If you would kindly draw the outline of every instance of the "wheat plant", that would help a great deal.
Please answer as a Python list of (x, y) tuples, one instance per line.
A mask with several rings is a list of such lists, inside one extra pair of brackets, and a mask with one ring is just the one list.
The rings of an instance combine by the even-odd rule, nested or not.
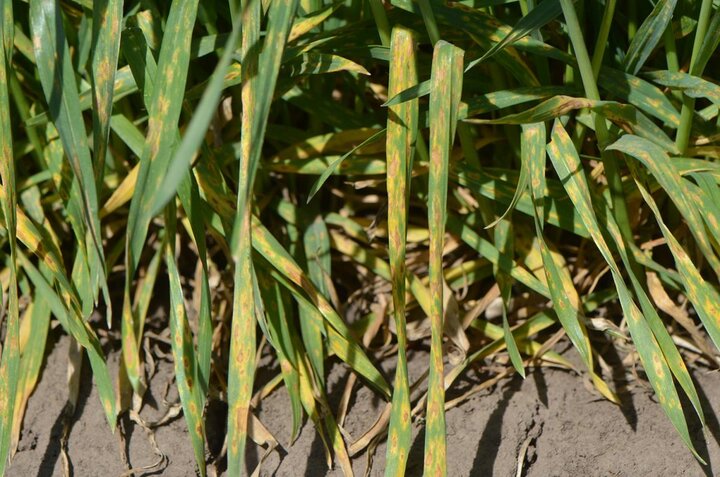
[[(245, 473), (245, 450), (253, 441), (271, 450), (279, 444), (254, 413), (260, 399), (272, 391), (289, 393), (293, 441), (307, 419), (320, 435), (329, 461), (351, 476), (351, 458), (387, 438), (386, 475), (403, 475), (408, 463), (413, 425), (425, 426), (425, 474), (446, 475), (445, 411), (505, 376), (550, 364), (588, 376), (601, 397), (618, 403), (620, 390), (611, 386), (601, 349), (616, 345), (635, 356), (678, 436), (698, 459), (685, 416), (705, 417), (686, 359), (717, 367), (720, 341), (720, 75), (716, 52), (720, 39), (720, 8), (711, 0), (462, 0), (454, 3), (431, 0), (229, 0), (0, 0), (0, 119), (2, 358), (0, 365), (0, 475), (5, 474), (17, 447), (26, 405), (41, 375), (49, 328), (56, 321), (82, 353), (71, 354), (69, 365), (77, 373), (86, 354), (109, 426), (115, 432), (120, 415), (141, 411), (148, 387), (147, 323), (151, 299), (161, 281), (169, 291), (161, 304), (182, 409), (200, 475), (207, 475), (205, 411), (209, 398), (227, 401), (227, 476)], [(366, 434), (353, 443), (341, 432), (344, 410), (330, 408), (326, 379), (329, 365), (338, 361), (388, 404)], [(490, 360), (495, 364), (487, 380), (454, 399), (446, 399), (459, 375)], [(426, 379), (409, 381), (407, 347), (429, 346)], [(260, 390), (255, 383), (260, 354), (269, 348), (279, 366), (279, 374)], [(120, 340), (120, 367), (112, 372), (102, 346), (106, 339)], [(552, 347), (565, 335), (584, 366), (580, 370)], [(70, 412), (76, 402), (79, 380), (70, 379)], [(380, 370), (383, 359), (393, 362), (394, 377)], [(490, 302), (500, 305), (496, 319), (486, 312)]]

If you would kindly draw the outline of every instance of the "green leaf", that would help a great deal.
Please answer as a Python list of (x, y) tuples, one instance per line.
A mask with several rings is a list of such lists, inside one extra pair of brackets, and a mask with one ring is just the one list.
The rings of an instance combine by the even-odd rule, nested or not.
[(4, 475), (5, 467), (8, 460), (14, 426), (20, 426), (16, 419), (18, 405), (25, 406), (16, 396), (21, 382), (19, 328), (19, 312), (17, 250), (17, 206), (15, 160), (13, 152), (12, 122), (8, 89), (8, 69), (12, 55), (12, 2), (3, 2), (0, 6), (0, 24), (4, 27), (10, 24), (10, 31), (3, 31), (0, 40), (0, 174), (5, 192), (1, 198), (0, 206), (4, 217), (9, 247), (7, 308), (4, 312), (6, 329), (0, 364), (0, 475)]
[[(328, 282), (331, 272), (330, 242), (327, 227), (320, 216), (316, 216), (314, 220), (304, 227), (303, 239), (304, 255), (310, 280), (326, 299), (330, 298), (329, 286)], [(300, 324), (303, 340), (312, 366), (320, 382), (324, 387), (325, 381), (325, 373), (324, 360), (325, 356), (323, 338), (325, 328), (320, 320), (319, 326), (306, 316), (305, 308), (300, 308)]]
[(711, 22), (708, 28), (706, 36), (703, 40), (694, 64), (692, 74), (699, 76), (704, 72), (705, 68), (711, 57), (715, 52), (720, 44), (720, 9), (716, 9)]
[(479, 235), (469, 223), (456, 215), (451, 213), (447, 219), (447, 226), (449, 231), (460, 237), (462, 241), (470, 247), (478, 252), (490, 262), (497, 265), (499, 269), (513, 277), (516, 280), (541, 295), (549, 298), (550, 296), (547, 286), (538, 280), (534, 275), (514, 261), (501, 256), (495, 245)]
[(502, 49), (514, 43), (519, 39), (528, 35), (555, 19), (562, 11), (559, 0), (545, 0), (537, 5), (518, 21), (510, 32), (499, 42), (495, 44), (479, 58), (469, 63), (465, 69), (466, 73), (476, 65), (488, 59)]
[(354, 152), (363, 147), (373, 143), (386, 134), (386, 130), (382, 129), (366, 139), (339, 158), (333, 161), (322, 173), (313, 185), (310, 190), (307, 201), (309, 203), (327, 180), (341, 165), (345, 159), (354, 153)]
[[(180, 183), (186, 175), (192, 160), (205, 137), (206, 132), (215, 113), (223, 87), (223, 79), (230, 63), (240, 34), (239, 22), (234, 22), (232, 31), (223, 50), (223, 53), (214, 71), (199, 103), (179, 145), (172, 155), (158, 195), (156, 195), (152, 207), (152, 215), (158, 214), (162, 209), (174, 196)], [(239, 16), (238, 12), (234, 12), (233, 17)]]
[(45, 298), (40, 294), (36, 294), (31, 303), (25, 311), (22, 321), (20, 335), (28, 337), (25, 342), (21, 340), (20, 347), (21, 356), (20, 367), (20, 378), (16, 395), (12, 437), (10, 448), (11, 455), (15, 453), (21, 436), (21, 428), (28, 401), (39, 379), (45, 354), (48, 333), (50, 326), (50, 309)]
[(126, 257), (127, 273), (131, 279), (143, 248), (150, 221), (155, 211), (152, 207), (161, 191), (161, 185), (171, 159), (172, 149), (175, 145), (177, 125), (181, 110), (189, 63), (190, 41), (197, 11), (198, 0), (183, 1), (175, 0), (171, 7), (163, 40), (161, 44), (156, 76), (152, 90), (151, 102), (148, 106), (149, 117), (148, 132), (143, 149), (137, 181), (131, 203), (127, 226), (128, 231)]
[(430, 79), (409, 87), (391, 96), (389, 100), (385, 102), (382, 106), (387, 107), (395, 106), (401, 103), (429, 95), (432, 87)]
[[(500, 297), (502, 301), (502, 310), (503, 332), (506, 345), (511, 362), (516, 371), (524, 378), (526, 377), (524, 366), (517, 344), (511, 332), (507, 315), (512, 291), (512, 280), (510, 276), (499, 269), (498, 265), (494, 265), (493, 269), (498, 287), (500, 291)], [(512, 260), (514, 246), (513, 245), (513, 229), (512, 224), (509, 220), (501, 219), (494, 228), (494, 237), (495, 244), (500, 253), (500, 260), (505, 261)]]
[[(78, 240), (86, 255), (91, 269), (92, 294), (96, 298), (98, 286), (102, 287), (106, 299), (106, 303), (110, 303), (106, 280), (104, 254), (100, 232), (98, 197), (93, 166), (81, 112), (78, 89), (69, 49), (64, 32), (61, 12), (53, 0), (33, 0), (30, 4), (30, 13), (34, 51), (43, 91), (49, 107), (50, 117), (57, 129), (76, 182), (74, 198), (80, 202), (84, 230), (78, 232)], [(108, 321), (111, 317), (111, 310), (107, 307)]]
[(300, 394), (300, 377), (296, 358), (306, 350), (299, 349), (296, 339), (297, 333), (291, 330), (288, 318), (288, 309), (279, 285), (263, 270), (263, 273), (258, 273), (258, 281), (263, 298), (267, 319), (268, 341), (276, 350), (281, 371), (289, 396), (293, 420), (290, 441), (294, 441), (298, 435), (302, 421), (302, 404)]
[(171, 150), (177, 143), (177, 123), (180, 115), (188, 68), (190, 40), (197, 12), (197, 0), (186, 2), (175, 0), (171, 7), (157, 65), (144, 36), (135, 31), (128, 33), (128, 48), (124, 51), (134, 74), (143, 90), (149, 115), (147, 136), (144, 142), (134, 186), (130, 194), (131, 200), (127, 223), (127, 234), (125, 248), (125, 261), (126, 273), (123, 300), (123, 355), (129, 378), (135, 392), (141, 395), (144, 391), (138, 345), (141, 337), (133, 335), (136, 327), (131, 305), (131, 285), (145, 242), (148, 228), (154, 213), (152, 206), (161, 190), (159, 188), (171, 156)]
[(311, 52), (305, 53), (283, 65), (283, 73), (292, 76), (313, 75), (334, 73), (344, 71), (357, 74), (370, 75), (370, 73), (361, 65), (339, 55)]
[(42, 293), (54, 316), (58, 319), (65, 330), (74, 337), (77, 341), (86, 351), (93, 371), (93, 375), (98, 391), (101, 403), (110, 427), (114, 431), (116, 424), (117, 414), (115, 406), (115, 394), (99, 339), (88, 323), (84, 321), (78, 309), (74, 307), (67, 309), (63, 301), (55, 292), (47, 280), (22, 252), (18, 251), (18, 260), (38, 294)]
[(295, 296), (296, 300), (303, 299), (311, 303), (325, 320), (346, 343), (350, 367), (363, 377), (381, 393), (386, 396), (390, 395), (389, 387), (380, 373), (371, 363), (362, 349), (356, 341), (347, 325), (328, 301), (317, 289), (290, 255), (256, 218), (253, 222), (253, 247), (261, 255), (277, 270), (287, 287)]
[[(123, 98), (139, 90), (129, 67), (125, 66), (116, 71), (113, 92), (113, 103), (116, 103)], [(37, 127), (46, 124), (49, 119), (48, 112), (43, 112), (26, 119), (24, 124), (28, 127)], [(92, 107), (93, 98), (90, 90), (81, 92), (79, 102), (80, 110), (84, 111)]]
[(213, 331), (211, 311), (211, 305), (212, 299), (209, 281), (209, 270), (206, 233), (206, 219), (211, 213), (210, 209), (200, 196), (199, 188), (194, 176), (187, 174), (179, 187), (178, 194), (190, 226), (189, 234), (197, 250), (200, 268), (200, 274), (196, 276), (195, 287), (200, 289), (199, 303), (196, 302), (197, 310), (197, 351), (198, 383), (201, 389), (200, 398), (201, 407), (204, 407), (209, 385), (211, 371)]
[(643, 66), (645, 62), (659, 42), (672, 18), (676, 6), (677, 0), (658, 0), (649, 16), (645, 19), (632, 40), (624, 59), (624, 69), (634, 75), (638, 73)]
[(543, 100), (549, 97), (564, 95), (568, 95), (577, 92), (565, 86), (541, 86), (539, 87), (525, 87), (495, 91), (480, 95), (469, 97), (466, 101), (467, 105), (461, 105), (460, 115), (460, 119), (470, 118), (477, 115), (490, 112), (497, 110), (514, 106), (537, 100)]
[(205, 455), (205, 431), (202, 417), (204, 409), (202, 393), (199, 377), (199, 371), (193, 345), (193, 339), (188, 322), (184, 300), (184, 295), (176, 262), (175, 242), (176, 228), (175, 207), (171, 205), (167, 208), (166, 217), (166, 228), (169, 239), (165, 240), (164, 246), (165, 252), (165, 262), (167, 267), (170, 292), (170, 305), (169, 309), (170, 323), (170, 335), (174, 360), (175, 376), (184, 415), (193, 448), (196, 463), (202, 477), (206, 476)]
[(102, 187), (110, 129), (110, 119), (112, 110), (115, 81), (119, 53), (123, 12), (123, 0), (98, 0), (93, 3), (92, 58), (91, 68), (93, 100), (93, 149), (96, 166), (95, 170), (98, 187)]

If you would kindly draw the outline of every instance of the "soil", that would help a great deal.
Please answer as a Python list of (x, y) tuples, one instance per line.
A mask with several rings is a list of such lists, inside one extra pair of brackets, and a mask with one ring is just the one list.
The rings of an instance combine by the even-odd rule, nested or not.
[[(448, 476), (515, 476), (521, 460), (521, 474), (528, 477), (553, 476), (708, 476), (720, 474), (720, 426), (716, 417), (720, 411), (720, 373), (697, 370), (693, 373), (708, 421), (704, 439), (699, 422), (688, 413), (692, 437), (707, 466), (700, 465), (683, 444), (648, 389), (640, 380), (623, 395), (624, 405), (620, 407), (603, 400), (589, 390), (578, 376), (562, 370), (540, 368), (531, 371), (525, 380), (515, 375), (447, 411)], [(68, 340), (64, 337), (54, 338), (41, 379), (29, 403), (18, 451), (6, 475), (15, 477), (63, 475), (60, 440), (67, 389), (66, 383)], [(121, 476), (126, 471), (120, 439), (110, 431), (91, 380), (89, 366), (85, 366), (78, 407), (68, 443), (70, 466), (74, 476)], [(338, 469), (328, 470), (321, 441), (307, 421), (295, 442), (290, 446), (290, 405), (286, 391), (281, 387), (263, 400), (256, 414), (285, 449), (273, 453), (263, 464), (261, 475), (292, 476), (340, 476)], [(155, 430), (156, 446), (167, 456), (167, 463), (153, 473), (138, 473), (134, 475), (196, 476), (193, 453), (181, 414)], [(370, 427), (385, 405), (366, 388), (357, 384), (344, 427), (354, 440)], [(151, 422), (165, 414), (167, 401), (177, 401), (177, 394), (173, 389), (164, 397), (166, 384), (172, 382), (172, 364), (160, 360), (141, 416)], [(158, 460), (144, 430), (125, 419), (127, 439), (125, 446), (131, 467), (142, 467)], [(329, 372), (330, 405), (336, 409), (348, 375), (345, 367), (336, 363)], [(416, 424), (407, 475), (421, 475), (424, 435), (420, 426)], [(216, 402), (210, 407), (213, 416), (208, 422), (208, 434), (215, 437), (210, 447), (219, 448), (217, 436), (223, 435), (223, 406)], [(384, 475), (385, 444), (378, 446), (368, 475)], [(352, 460), (356, 475), (364, 475), (368, 466), (367, 451)], [(247, 466), (251, 472), (264, 450), (249, 444)], [(410, 355), (410, 364), (426, 360), (426, 350), (419, 350)], [(111, 355), (111, 369), (117, 369), (117, 353)], [(459, 385), (467, 387), (479, 382), (469, 378)], [(222, 474), (222, 461), (219, 472), (209, 465), (209, 475)], [(411, 369), (411, 378), (419, 376), (419, 369)], [(388, 362), (383, 365), (391, 376)]]

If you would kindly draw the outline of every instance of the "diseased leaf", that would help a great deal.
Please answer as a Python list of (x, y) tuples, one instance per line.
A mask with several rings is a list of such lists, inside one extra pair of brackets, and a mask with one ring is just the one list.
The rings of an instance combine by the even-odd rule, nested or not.
[(688, 96), (695, 98), (706, 98), (716, 105), (720, 105), (720, 86), (698, 77), (681, 72), (661, 71), (655, 71), (644, 74), (644, 76), (657, 83), (664, 86), (681, 91)]
[[(670, 419), (686, 446), (701, 460), (691, 441), (687, 425), (673, 380), (667, 357), (663, 352), (653, 331), (633, 299), (601, 231), (597, 218), (593, 209), (588, 184), (573, 145), (561, 124), (556, 120), (553, 130), (552, 141), (548, 146), (548, 152), (554, 167), (580, 214), (599, 251), (610, 268), (624, 314), (644, 368), (664, 410)], [(616, 224), (610, 231), (616, 245), (624, 247), (623, 241)]]
[(660, 40), (672, 18), (675, 7), (678, 0), (659, 0), (655, 5), (651, 13), (644, 21), (633, 38), (625, 57), (624, 62), (624, 69), (634, 75), (638, 73)]
[[(414, 100), (389, 108), (386, 143), (387, 161), (388, 225), (389, 243), (388, 248), (392, 282), (393, 314), (398, 342), (398, 358), (393, 388), (392, 405), (388, 434), (387, 462), (385, 476), (404, 475), (412, 441), (410, 394), (406, 349), (407, 343), (406, 318), (406, 251), (408, 212), (408, 199), (410, 195), (410, 178), (416, 141), (418, 133), (418, 101)], [(392, 58), (389, 94), (405, 89), (417, 82), (416, 48), (417, 38), (414, 32), (398, 27), (393, 30), (391, 45)]]
[(704, 225), (701, 217), (702, 213), (689, 199), (690, 195), (668, 155), (657, 146), (649, 141), (633, 135), (625, 135), (607, 148), (621, 151), (636, 158), (649, 170), (662, 186), (670, 198), (676, 205), (679, 211), (687, 221), (691, 232), (703, 254), (715, 271), (716, 275), (720, 276), (720, 260), (717, 255), (718, 250), (715, 250), (705, 231)]
[(428, 221), (430, 233), (429, 261), (430, 292), (432, 297), (430, 313), (431, 329), (431, 342), (430, 369), (428, 383), (427, 423), (425, 445), (426, 454), (424, 472), (429, 475), (444, 475), (446, 464), (446, 436), (445, 425), (442, 345), (443, 333), (443, 299), (444, 279), (442, 275), (448, 180), (450, 151), (453, 143), (462, 86), (462, 65), (463, 51), (442, 40), (435, 45), (431, 78), (430, 116), (436, 120), (430, 130), (430, 169), (428, 185)]

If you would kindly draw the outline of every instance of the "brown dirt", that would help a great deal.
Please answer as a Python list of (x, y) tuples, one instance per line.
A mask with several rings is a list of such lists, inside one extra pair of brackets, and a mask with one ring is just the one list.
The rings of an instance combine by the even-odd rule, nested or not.
[[(706, 467), (700, 465), (684, 446), (648, 390), (637, 384), (625, 396), (626, 405), (621, 408), (598, 398), (585, 388), (581, 379), (565, 371), (549, 369), (531, 371), (527, 379), (510, 378), (447, 412), (448, 476), (515, 476), (523, 443), (527, 448), (522, 474), (529, 477), (590, 475), (595, 476), (711, 476), (720, 472), (720, 426), (715, 416), (720, 410), (720, 373), (696, 371), (694, 375), (704, 406), (708, 423), (706, 440), (696, 419), (689, 415), (692, 434), (699, 452), (710, 464)], [(13, 476), (47, 476), (62, 475), (59, 440), (62, 429), (62, 411), (67, 395), (65, 382), (68, 341), (63, 336), (52, 346), (42, 378), (29, 404), (19, 449), (6, 475)], [(120, 476), (124, 470), (118, 437), (110, 432), (94, 388), (87, 378), (82, 385), (79, 406), (68, 444), (68, 450), (74, 476)], [(304, 476), (340, 475), (339, 471), (326, 469), (322, 445), (311, 425), (306, 423), (296, 441), (289, 446), (290, 423), (289, 398), (281, 388), (263, 401), (257, 415), (285, 448), (281, 453), (276, 452), (263, 464), (263, 475)], [(183, 420), (180, 416), (156, 430), (157, 445), (168, 457), (168, 465), (155, 474), (144, 475), (195, 476), (192, 450)], [(373, 423), (383, 404), (367, 388), (357, 386), (344, 427), (355, 439)], [(148, 420), (158, 419), (164, 413), (163, 388), (172, 375), (172, 364), (160, 361), (158, 373), (152, 381), (148, 401), (141, 415)], [(157, 460), (142, 428), (129, 425), (127, 450), (132, 466), (144, 466)], [(335, 409), (347, 377), (344, 366), (334, 365), (329, 375), (330, 403)], [(407, 475), (421, 475), (424, 434), (416, 427)], [(369, 475), (383, 475), (385, 447), (380, 443)], [(223, 419), (214, 416), (208, 425), (209, 435), (223, 435)], [(353, 462), (355, 473), (363, 476), (367, 467), (367, 455), (363, 452)], [(252, 468), (263, 450), (252, 446), (248, 451), (248, 466)], [(416, 351), (409, 362), (418, 363), (426, 359), (425, 351)], [(222, 406), (215, 405), (213, 414), (222, 416)], [(468, 386), (478, 382), (468, 378), (461, 386)], [(178, 399), (173, 389), (167, 400)], [(418, 376), (418, 369), (411, 369), (411, 377)], [(110, 364), (116, 370), (116, 357)]]

